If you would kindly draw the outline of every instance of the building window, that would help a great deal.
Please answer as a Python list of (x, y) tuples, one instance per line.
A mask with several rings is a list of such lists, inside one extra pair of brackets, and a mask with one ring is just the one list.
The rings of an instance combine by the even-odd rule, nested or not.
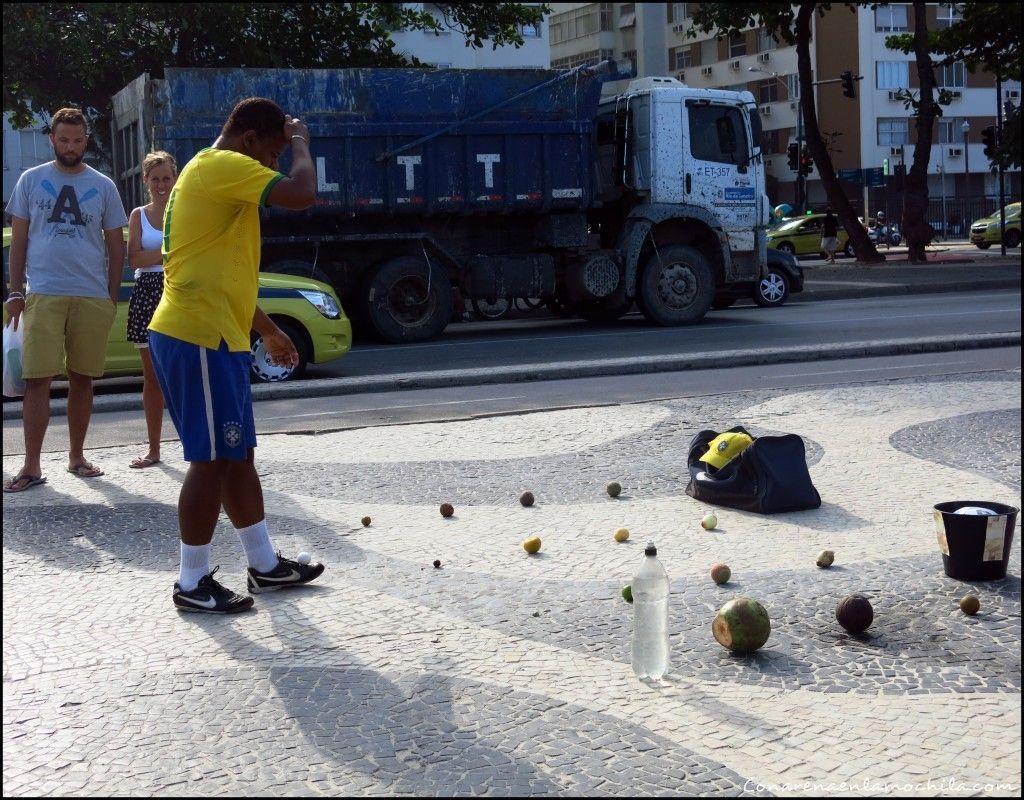
[(885, 6), (881, 6), (875, 9), (875, 32), (905, 32), (909, 30), (908, 21), (907, 5), (901, 4), (892, 4)]
[(786, 75), (785, 78), (787, 85), (789, 99), (794, 101), (799, 99), (800, 95), (800, 90), (799, 75), (795, 73)]
[(688, 12), (688, 3), (667, 3), (668, 13), (668, 22), (677, 24), (682, 22), (690, 16)]
[(896, 89), (909, 88), (909, 62), (903, 61), (877, 61), (876, 66), (876, 89)]
[(759, 103), (762, 104), (779, 101), (778, 90), (778, 84), (774, 78), (760, 81), (758, 85)]
[(600, 49), (552, 60), (551, 65), (551, 69), (571, 69), (584, 64), (592, 65), (604, 60), (614, 58), (614, 51), (609, 49)]
[(966, 72), (964, 62), (958, 61), (951, 64), (936, 68), (935, 73), (936, 82), (938, 87), (947, 88), (964, 88), (966, 84)]
[(773, 154), (781, 152), (780, 141), (779, 135), (782, 131), (778, 129), (772, 130), (763, 130), (761, 136), (761, 150), (766, 154)]
[(961, 128), (965, 118), (949, 118), (943, 117), (938, 120), (938, 144), (950, 144), (962, 142), (963, 136)]
[(600, 30), (605, 32), (615, 30), (613, 22), (613, 3), (600, 3)]
[(638, 68), (637, 59), (637, 50), (630, 50), (628, 51), (624, 51), (622, 55), (623, 59), (627, 60), (630, 64), (632, 71), (636, 72)]
[(541, 37), (541, 28), (540, 23), (536, 24), (524, 24), (520, 25), (520, 33), (524, 39), (539, 38)]
[(767, 29), (762, 28), (757, 31), (757, 42), (758, 52), (764, 52), (776, 49), (777, 44), (775, 39)]
[[(549, 36), (551, 44), (569, 41), (596, 33), (600, 30), (612, 30), (611, 23), (611, 4), (601, 3), (599, 12), (597, 4), (591, 4), (556, 15), (551, 16), (549, 27)], [(607, 8), (607, 27), (604, 27), (606, 6)]]
[(686, 68), (692, 66), (691, 59), (691, 49), (690, 45), (686, 45), (670, 49), (669, 54), (669, 59), (670, 71), (678, 71)]
[(624, 3), (619, 5), (619, 16), (620, 18), (629, 14), (635, 13), (635, 3)]
[(879, 118), (877, 121), (877, 144), (880, 146), (897, 146), (907, 144), (909, 140), (908, 127), (908, 118)]
[(729, 37), (729, 57), (732, 58), (747, 55), (746, 39), (745, 35), (741, 34)]
[(960, 22), (962, 18), (961, 14), (956, 4), (948, 3), (950, 4), (940, 4), (937, 14), (936, 25), (937, 29), (944, 29)]

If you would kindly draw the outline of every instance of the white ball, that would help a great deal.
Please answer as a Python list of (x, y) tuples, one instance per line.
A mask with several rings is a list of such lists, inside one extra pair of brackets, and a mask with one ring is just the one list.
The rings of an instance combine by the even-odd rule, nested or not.
[(297, 562), (303, 565), (307, 565), (311, 562), (312, 558), (310, 553), (306, 552), (300, 552), (297, 557)]

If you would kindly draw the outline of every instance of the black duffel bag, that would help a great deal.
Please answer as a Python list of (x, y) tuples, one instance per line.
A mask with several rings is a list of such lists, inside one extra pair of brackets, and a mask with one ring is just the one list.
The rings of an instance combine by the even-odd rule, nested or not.
[[(734, 458), (717, 470), (700, 460), (708, 451), (709, 443), (720, 434), (711, 430), (703, 430), (692, 439), (688, 456), (689, 482), (685, 490), (688, 495), (702, 502), (766, 514), (820, 508), (821, 497), (810, 479), (803, 440), (796, 434), (757, 437)], [(727, 431), (750, 435), (741, 425)]]

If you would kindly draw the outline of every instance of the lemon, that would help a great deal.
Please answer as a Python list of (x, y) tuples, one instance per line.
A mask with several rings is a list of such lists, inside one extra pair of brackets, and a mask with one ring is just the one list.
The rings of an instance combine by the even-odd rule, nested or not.
[(540, 538), (535, 535), (524, 540), (522, 544), (523, 549), (529, 554), (536, 554), (541, 548), (542, 543)]
[(624, 527), (620, 527), (614, 532), (613, 536), (616, 542), (624, 542), (628, 539), (630, 534), (628, 529)]

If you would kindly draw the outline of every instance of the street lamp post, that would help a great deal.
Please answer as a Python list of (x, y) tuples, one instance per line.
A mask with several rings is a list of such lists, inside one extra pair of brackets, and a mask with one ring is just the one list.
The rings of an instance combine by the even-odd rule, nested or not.
[[(968, 137), (970, 130), (969, 122), (965, 119), (961, 126), (964, 144), (965, 172), (965, 179), (964, 196), (969, 201), (969, 160)], [(968, 216), (965, 212), (963, 225), (969, 225)]]
[[(802, 215), (804, 208), (804, 178), (800, 170), (798, 161), (798, 166), (796, 178), (796, 199), (797, 213)], [(797, 118), (796, 137), (799, 155), (803, 153), (802, 107), (799, 96), (797, 98)], [(779, 77), (778, 73), (754, 66), (748, 67), (748, 71), (766, 74), (773, 78), (787, 89), (787, 95), (789, 92), (789, 85)]]

